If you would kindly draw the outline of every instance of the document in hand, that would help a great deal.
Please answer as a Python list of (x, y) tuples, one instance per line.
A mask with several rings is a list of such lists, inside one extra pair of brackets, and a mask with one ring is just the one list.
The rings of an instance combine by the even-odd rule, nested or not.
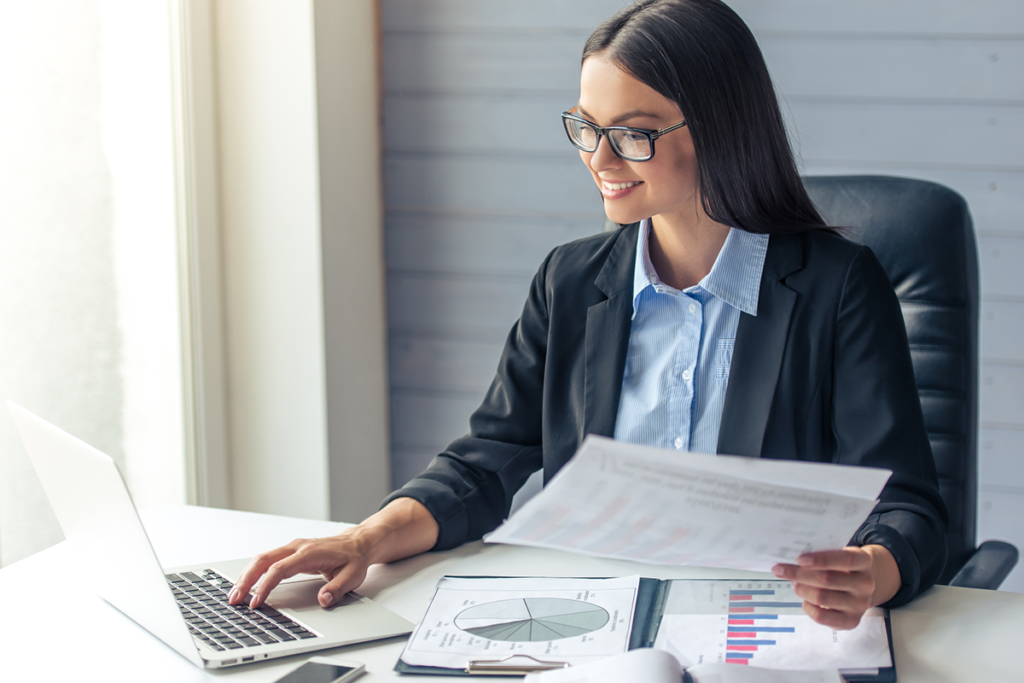
[(844, 547), (871, 512), (891, 472), (887, 470), (817, 463), (684, 453), (617, 442), (608, 438), (589, 436), (571, 461), (544, 488), (484, 541), (561, 549), (584, 554), (661, 564), (688, 565), (767, 571), (778, 562), (793, 563), (801, 553)]

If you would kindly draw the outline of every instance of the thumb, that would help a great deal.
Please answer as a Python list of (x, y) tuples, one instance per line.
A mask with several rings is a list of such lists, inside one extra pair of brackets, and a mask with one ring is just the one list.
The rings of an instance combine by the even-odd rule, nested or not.
[(365, 578), (367, 569), (360, 563), (349, 563), (340, 569), (329, 582), (320, 589), (318, 599), (321, 606), (326, 608), (339, 603), (345, 594), (359, 586)]

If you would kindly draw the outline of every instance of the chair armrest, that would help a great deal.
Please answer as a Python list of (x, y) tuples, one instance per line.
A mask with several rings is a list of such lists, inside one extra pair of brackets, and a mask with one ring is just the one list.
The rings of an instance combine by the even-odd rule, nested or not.
[(954, 586), (992, 590), (996, 591), (1017, 563), (1019, 554), (1016, 547), (1004, 542), (991, 540), (983, 542), (955, 576), (950, 580), (949, 585)]

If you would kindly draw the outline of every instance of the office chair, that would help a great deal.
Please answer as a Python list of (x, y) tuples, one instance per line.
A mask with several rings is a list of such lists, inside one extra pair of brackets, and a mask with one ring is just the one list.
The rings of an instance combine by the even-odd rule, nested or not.
[(953, 190), (928, 181), (882, 176), (820, 176), (804, 178), (806, 189), (830, 226), (842, 226), (844, 237), (871, 247), (886, 271), (900, 301), (906, 325), (920, 400), (939, 477), (940, 492), (950, 512), (949, 557), (939, 584), (996, 590), (1019, 560), (1017, 547), (1000, 541), (986, 541), (976, 549), (978, 390), (978, 261), (972, 222), (965, 200)]

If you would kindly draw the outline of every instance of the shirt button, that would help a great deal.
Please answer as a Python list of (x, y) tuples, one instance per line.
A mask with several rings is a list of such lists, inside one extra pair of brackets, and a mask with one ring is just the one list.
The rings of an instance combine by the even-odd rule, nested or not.
[(694, 313), (697, 311), (697, 307), (695, 303), (690, 303), (689, 306), (689, 311), (690, 313)]
[(685, 381), (689, 381), (690, 380), (692, 376), (692, 372), (688, 369), (682, 373), (682, 377)]
[(682, 439), (679, 437), (677, 437), (674, 442), (675, 447), (677, 450), (682, 449), (683, 443)]

